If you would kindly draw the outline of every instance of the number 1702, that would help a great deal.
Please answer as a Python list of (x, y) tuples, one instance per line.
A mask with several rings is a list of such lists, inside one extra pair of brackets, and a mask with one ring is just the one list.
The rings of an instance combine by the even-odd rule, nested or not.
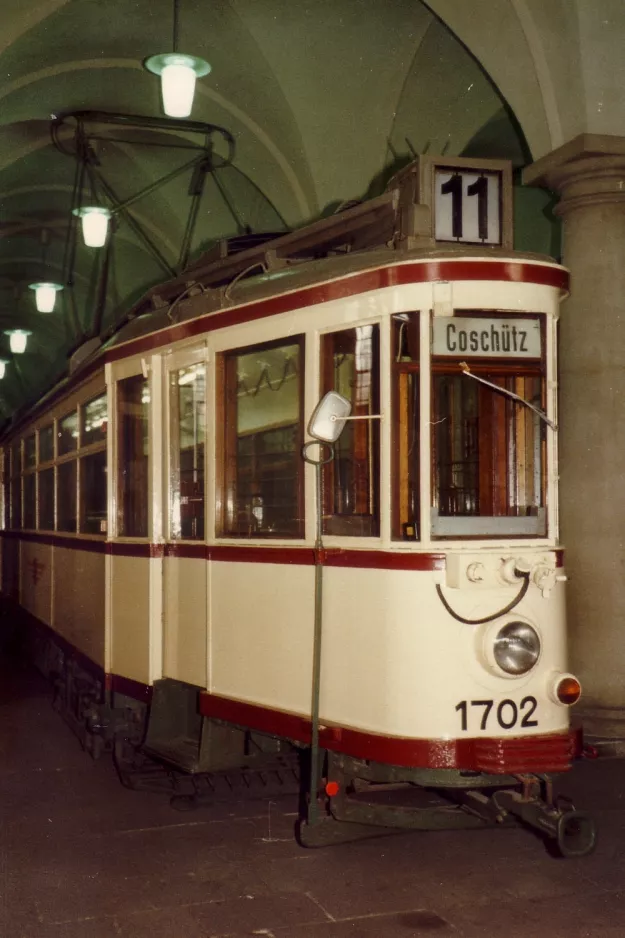
[(469, 723), (474, 724), (479, 721), (479, 729), (485, 731), (494, 720), (502, 729), (510, 729), (518, 725), (522, 728), (526, 728), (538, 726), (538, 720), (533, 718), (537, 707), (537, 699), (533, 696), (525, 696), (519, 705), (511, 699), (503, 699), (496, 705), (494, 700), (463, 700), (456, 705), (455, 710), (460, 713), (462, 732), (469, 731)]

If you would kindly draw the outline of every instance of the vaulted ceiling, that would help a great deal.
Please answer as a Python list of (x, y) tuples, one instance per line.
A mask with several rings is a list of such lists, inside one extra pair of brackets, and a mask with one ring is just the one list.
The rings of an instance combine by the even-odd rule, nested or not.
[[(519, 54), (535, 50), (529, 82), (538, 82), (537, 104), (527, 118), (527, 138), (532, 149), (549, 150), (559, 106), (549, 97), (548, 76), (518, 9), (534, 5), (534, 0), (480, 0), (456, 4), (441, 0), (307, 0), (305, 4), (276, 0), (178, 0), (178, 49), (210, 61), (212, 73), (199, 80), (190, 124), (163, 120), (158, 81), (142, 64), (149, 55), (172, 50), (173, 0), (2, 0), (0, 18), (0, 329), (23, 328), (32, 332), (25, 354), (11, 355), (5, 335), (0, 338), (0, 355), (10, 362), (0, 388), (0, 420), (34, 398), (66, 369), (68, 356), (88, 337), (109, 331), (137, 297), (218, 241), (243, 234), (285, 230), (332, 211), (344, 201), (378, 194), (391, 172), (420, 152), (510, 157), (519, 166), (532, 158), (523, 134), (497, 87), (458, 37), (473, 30), (483, 58), (495, 55), (484, 32), (466, 19), (467, 6), (487, 15), (516, 8), (513, 28), (501, 13), (499, 27), (524, 38)], [(115, 218), (109, 250), (83, 247), (71, 209), (97, 200), (113, 209)], [(52, 280), (65, 285), (53, 314), (36, 313), (30, 282)], [(508, 80), (505, 49), (492, 65)], [(552, 8), (569, 6), (574, 0), (552, 0)], [(452, 22), (453, 32), (435, 13)]]

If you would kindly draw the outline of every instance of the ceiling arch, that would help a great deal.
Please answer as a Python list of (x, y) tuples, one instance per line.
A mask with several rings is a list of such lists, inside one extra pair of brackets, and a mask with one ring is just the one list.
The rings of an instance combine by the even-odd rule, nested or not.
[[(604, 127), (619, 103), (606, 65), (593, 77), (591, 64), (602, 52), (613, 61), (624, 16), (616, 0), (604, 0), (602, 16), (593, 15), (593, 0), (392, 0), (307, 0), (306, 4), (272, 0), (180, 0), (179, 49), (208, 58), (213, 71), (198, 83), (192, 120), (223, 127), (235, 140), (234, 162), (207, 174), (189, 250), (190, 260), (217, 240), (246, 232), (274, 231), (303, 224), (343, 202), (375, 194), (392, 171), (422, 151), (509, 157), (518, 165), (543, 154), (588, 126)], [(188, 144), (188, 135), (146, 125), (122, 142), (110, 129), (101, 132), (90, 173), (78, 176), (76, 163), (54, 146), (50, 130), (54, 116), (94, 110), (153, 118), (161, 117), (158, 81), (142, 67), (146, 57), (172, 47), (172, 0), (5, 0), (0, 7), (0, 325), (27, 323), (33, 328), (32, 350), (10, 365), (0, 390), (0, 416), (42, 392), (41, 382), (66, 370), (68, 355), (93, 329), (102, 271), (108, 269), (104, 305), (96, 325), (111, 330), (136, 297), (161, 280), (178, 262), (192, 200), (184, 174), (149, 193), (118, 219), (109, 258), (72, 241), (77, 180), (82, 179), (82, 202), (102, 175), (121, 202), (169, 174), (189, 155), (162, 143)], [(34, 311), (29, 282), (43, 278), (42, 230), (49, 242), (44, 255), (49, 275), (67, 282), (56, 312), (46, 320)]]

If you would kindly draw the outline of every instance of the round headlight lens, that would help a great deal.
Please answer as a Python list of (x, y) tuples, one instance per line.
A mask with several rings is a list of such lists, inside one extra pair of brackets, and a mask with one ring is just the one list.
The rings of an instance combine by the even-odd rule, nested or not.
[(498, 666), (508, 674), (519, 675), (527, 673), (537, 662), (541, 648), (540, 639), (535, 629), (527, 623), (519, 621), (513, 621), (508, 623), (499, 630), (495, 639), (493, 651), (495, 660)]

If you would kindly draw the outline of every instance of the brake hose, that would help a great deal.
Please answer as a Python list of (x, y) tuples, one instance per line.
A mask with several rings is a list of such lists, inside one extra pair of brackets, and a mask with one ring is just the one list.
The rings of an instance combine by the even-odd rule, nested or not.
[(529, 572), (519, 571), (515, 569), (515, 574), (524, 580), (522, 587), (516, 596), (507, 606), (491, 615), (478, 619), (468, 619), (460, 615), (454, 611), (444, 597), (441, 586), (436, 583), (436, 591), (443, 605), (452, 617), (464, 624), (475, 625), (483, 624), (489, 622), (510, 612), (519, 604), (524, 597), (529, 587), (530, 581), (530, 576)]

